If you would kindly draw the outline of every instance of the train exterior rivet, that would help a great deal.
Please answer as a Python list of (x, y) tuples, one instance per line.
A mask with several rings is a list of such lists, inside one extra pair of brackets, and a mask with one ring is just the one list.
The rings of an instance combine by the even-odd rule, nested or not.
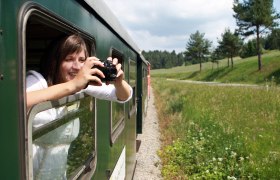
[(3, 35), (3, 29), (0, 29), (0, 35)]
[(2, 74), (0, 74), (0, 80), (4, 80), (4, 75)]

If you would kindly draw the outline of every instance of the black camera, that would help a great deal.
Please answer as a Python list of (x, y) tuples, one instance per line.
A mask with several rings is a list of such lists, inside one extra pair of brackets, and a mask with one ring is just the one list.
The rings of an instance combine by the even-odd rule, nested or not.
[(113, 64), (112, 61), (106, 60), (103, 63), (104, 67), (97, 66), (93, 66), (96, 68), (100, 70), (104, 74), (105, 78), (101, 78), (98, 74), (97, 77), (101, 79), (102, 82), (112, 81), (116, 81), (115, 80), (117, 76), (117, 72), (116, 65)]

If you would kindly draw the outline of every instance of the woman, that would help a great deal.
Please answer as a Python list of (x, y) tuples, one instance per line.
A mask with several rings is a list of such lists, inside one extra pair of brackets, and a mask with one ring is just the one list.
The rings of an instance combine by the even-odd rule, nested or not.
[[(104, 78), (104, 74), (96, 66), (105, 66), (95, 57), (88, 57), (88, 54), (85, 42), (79, 35), (75, 34), (63, 38), (51, 46), (51, 50), (42, 62), (41, 73), (34, 71), (28, 71), (26, 80), (27, 92), (27, 111), (34, 105), (38, 103), (50, 100), (56, 100), (72, 94), (83, 92), (97, 98), (123, 103), (129, 100), (132, 96), (132, 89), (124, 79), (124, 74), (117, 59), (108, 58), (112, 63), (116, 65), (117, 73), (116, 81), (104, 84), (98, 77)], [(37, 139), (33, 143), (33, 171), (35, 179), (53, 178), (66, 179), (66, 173), (67, 155), (71, 142), (78, 136), (79, 130), (79, 119), (73, 119), (68, 123), (58, 128), (50, 134), (47, 134)], [(56, 109), (54, 108), (37, 114), (33, 121), (33, 127), (39, 127), (64, 115), (65, 107)]]
[[(117, 69), (117, 76), (116, 81), (113, 82), (114, 88), (105, 86), (96, 75), (104, 77), (103, 73), (98, 68), (91, 68), (94, 66), (104, 66), (97, 57), (88, 57), (86, 46), (84, 40), (78, 35), (73, 35), (66, 37), (59, 41), (52, 50), (47, 59), (41, 71), (47, 83), (47, 87), (37, 87), (37, 82), (42, 80), (41, 77), (36, 77), (36, 75), (40, 75), (33, 71), (27, 73), (27, 107), (28, 111), (35, 104), (49, 100), (55, 100), (73, 94), (82, 90), (89, 84), (95, 86), (94, 93), (91, 93), (92, 87), (87, 87), (91, 90), (85, 89), (85, 92), (95, 96), (95, 92), (97, 97), (104, 94), (104, 90), (106, 91), (111, 90), (115, 91), (116, 97), (110, 97), (122, 101), (127, 100), (132, 94), (131, 87), (123, 79), (124, 75), (121, 69), (121, 64), (118, 64), (117, 59), (113, 59), (113, 64), (115, 64)], [(113, 58), (107, 58), (111, 60)]]

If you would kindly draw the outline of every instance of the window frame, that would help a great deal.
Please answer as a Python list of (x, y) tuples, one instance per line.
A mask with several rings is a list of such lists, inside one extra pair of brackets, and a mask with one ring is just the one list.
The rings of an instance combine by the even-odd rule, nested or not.
[[(38, 4), (33, 2), (26, 2), (21, 8), (19, 13), (18, 28), (18, 54), (20, 63), (19, 64), (19, 73), (22, 75), (19, 79), (19, 92), (22, 92), (22, 102), (23, 106), (20, 114), (23, 119), (22, 124), (20, 124), (20, 129), (23, 129), (23, 132), (19, 132), (24, 135), (20, 141), (21, 147), (25, 147), (21, 149), (21, 160), (22, 158), (21, 165), (22, 169), (26, 171), (20, 175), (26, 179), (33, 179), (33, 172), (32, 137), (32, 122), (29, 121), (29, 118), (36, 112), (43, 109), (48, 108), (53, 108), (53, 104), (60, 104), (67, 103), (84, 98), (85, 97), (82, 93), (78, 95), (71, 95), (60, 99), (56, 101), (49, 101), (38, 104), (32, 107), (32, 109), (27, 114), (26, 101), (26, 79), (27, 61), (26, 57), (27, 53), (27, 37), (26, 33), (28, 27), (27, 22), (34, 16), (44, 21), (41, 23), (48, 27), (50, 27), (58, 31), (62, 31), (62, 34), (79, 33), (83, 37), (90, 47), (89, 51), (93, 55), (95, 55), (95, 47), (96, 41), (91, 35), (68, 22), (62, 17), (55, 14)], [(95, 140), (95, 154), (94, 158), (91, 162), (91, 171), (86, 172), (85, 176), (89, 174), (92, 176), (95, 172), (97, 160), (97, 142), (96, 105), (96, 101), (94, 97), (93, 99), (95, 108), (93, 109), (94, 116), (92, 119), (95, 125), (94, 136)]]
[[(136, 99), (136, 86), (137, 80), (136, 82), (137, 72), (137, 63), (136, 61), (131, 59), (130, 57), (129, 60), (129, 64), (128, 69), (129, 73), (128, 78), (128, 82), (131, 86), (133, 90), (133, 94), (132, 98), (128, 103), (128, 117), (131, 118), (134, 113), (136, 113), (137, 106)], [(133, 85), (131, 83), (131, 73), (134, 72), (135, 77), (134, 81), (135, 81)], [(134, 67), (135, 69), (135, 71), (131, 71), (132, 67)], [(132, 66), (131, 63), (135, 64)], [(131, 105), (132, 102), (132, 107)]]
[[(123, 106), (122, 109), (122, 117), (121, 117), (114, 126), (113, 119), (113, 115), (114, 111), (113, 107), (113, 103), (117, 103), (111, 101), (110, 104), (110, 145), (113, 146), (113, 145), (121, 134), (125, 128), (125, 103), (123, 104), (119, 104), (119, 106)], [(109, 56), (113, 58), (118, 58), (119, 61), (122, 60), (120, 61), (122, 62), (118, 62), (122, 64), (122, 69), (125, 74), (124, 61), (124, 55), (120, 51), (115, 48), (111, 48), (110, 51)]]
[[(83, 94), (85, 93), (78, 93), (80, 94), (71, 95), (60, 99), (56, 101), (48, 101), (40, 103), (32, 107), (32, 108), (28, 114), (27, 118), (28, 122), (27, 131), (27, 141), (26, 141), (28, 149), (26, 149), (27, 151), (28, 172), (28, 177), (32, 179), (33, 175), (33, 163), (29, 163), (34, 161), (33, 160), (33, 149), (32, 151), (33, 145), (33, 132), (34, 130), (32, 126), (33, 121), (32, 121), (38, 113), (49, 109), (65, 105), (85, 98), (90, 96)], [(96, 99), (92, 97), (92, 98), (94, 109), (92, 109), (94, 116), (92, 120), (94, 124), (95, 127), (94, 132), (94, 141), (95, 151), (92, 151), (93, 159), (89, 163), (90, 166), (86, 166), (78, 170), (72, 178), (78, 178), (85, 170), (86, 172), (86, 168), (90, 168), (91, 173), (92, 175), (95, 171), (97, 162), (97, 145), (96, 140), (97, 142), (96, 113)], [(42, 126), (51, 126), (51, 124), (54, 124), (58, 122), (52, 122)], [(49, 127), (40, 127), (39, 129), (46, 129)], [(36, 132), (37, 128), (35, 131)]]

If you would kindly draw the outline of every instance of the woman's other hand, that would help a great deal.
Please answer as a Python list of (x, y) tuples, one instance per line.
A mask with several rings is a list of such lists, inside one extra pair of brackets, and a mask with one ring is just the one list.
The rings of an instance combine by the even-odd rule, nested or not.
[[(114, 85), (116, 89), (116, 95), (118, 99), (123, 101), (128, 99), (131, 93), (132, 93), (130, 89), (131, 89), (127, 82), (124, 79), (124, 73), (122, 69), (122, 65), (119, 63), (117, 58), (114, 58), (110, 57), (106, 59), (111, 61), (116, 67), (117, 71), (117, 75), (116, 80), (112, 82)], [(109, 84), (111, 82), (106, 82), (106, 84)]]

